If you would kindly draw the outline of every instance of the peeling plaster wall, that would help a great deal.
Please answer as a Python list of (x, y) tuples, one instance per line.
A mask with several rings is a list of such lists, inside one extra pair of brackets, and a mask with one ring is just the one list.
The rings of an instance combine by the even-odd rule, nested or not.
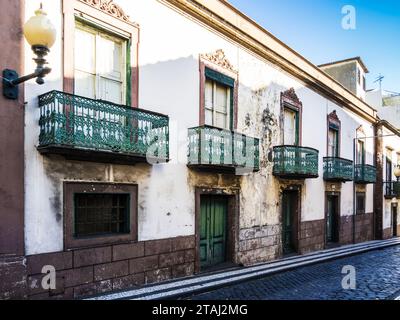
[[(322, 159), (326, 152), (327, 114), (336, 110), (342, 122), (342, 157), (352, 158), (351, 140), (360, 124), (364, 124), (367, 135), (373, 135), (370, 125), (311, 90), (268, 62), (256, 57), (211, 31), (154, 0), (139, 1), (117, 0), (121, 6), (132, 19), (140, 24), (140, 56), (139, 104), (142, 108), (170, 115), (170, 150), (172, 162), (151, 167), (147, 165), (122, 166), (64, 160), (58, 157), (43, 157), (36, 150), (39, 134), (37, 96), (53, 89), (62, 90), (61, 55), (61, 42), (60, 35), (49, 59), (53, 71), (45, 85), (40, 87), (33, 84), (26, 85), (26, 96), (27, 104), (25, 120), (26, 193), (26, 225), (25, 234), (27, 253), (34, 254), (63, 250), (63, 211), (62, 186), (64, 180), (125, 182), (137, 183), (139, 187), (139, 241), (194, 234), (195, 186), (229, 188), (240, 187), (240, 229), (264, 226), (273, 226), (273, 232), (278, 233), (280, 220), (280, 182), (272, 176), (272, 166), (270, 154), (273, 146), (281, 144), (280, 121), (280, 94), (293, 86), (303, 104), (303, 145), (320, 150), (320, 178), (306, 180), (302, 186), (302, 221), (308, 221), (324, 219), (324, 198), (325, 186), (322, 176)], [(222, 48), (230, 61), (239, 72), (239, 94), (238, 131), (261, 139), (260, 159), (261, 171), (244, 177), (193, 172), (186, 168), (187, 143), (187, 129), (199, 125), (199, 54), (212, 52)], [(44, 5), (61, 35), (61, 12), (60, 1), (44, 0)], [(342, 185), (342, 214), (352, 214), (352, 183)], [(26, 12), (31, 13), (39, 4), (40, 0), (29, 0), (26, 6)], [(367, 210), (372, 210), (372, 189), (368, 187)], [(30, 49), (26, 46), (27, 71), (33, 69), (33, 64), (29, 61)], [(373, 151), (373, 141), (367, 141), (367, 149), (369, 153)]]

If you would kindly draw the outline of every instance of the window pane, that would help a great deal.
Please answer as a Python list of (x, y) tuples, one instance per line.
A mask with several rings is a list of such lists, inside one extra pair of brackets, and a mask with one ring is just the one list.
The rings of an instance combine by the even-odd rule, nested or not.
[(75, 237), (83, 237), (121, 233), (129, 233), (129, 195), (121, 194), (75, 194), (75, 215), (74, 219), (75, 223)]
[(95, 75), (88, 73), (76, 70), (75, 73), (74, 85), (75, 87), (75, 94), (78, 95), (94, 99), (96, 96), (96, 91), (95, 87), (96, 79)]
[(365, 157), (364, 153), (365, 149), (364, 146), (364, 142), (362, 141), (358, 141), (357, 156), (357, 164), (364, 164), (365, 162)]
[(75, 69), (88, 72), (88, 73), (96, 74), (96, 70), (95, 55), (96, 57), (95, 48), (95, 34), (76, 28), (75, 33)]
[(220, 128), (228, 129), (229, 127), (228, 123), (227, 122), (227, 115), (223, 113), (216, 112), (215, 117), (216, 115), (215, 122), (215, 126), (219, 127)]
[(287, 145), (296, 145), (297, 139), (296, 140), (297, 120), (297, 113), (294, 111), (289, 109), (285, 109), (284, 114), (284, 144)]
[(228, 97), (227, 92), (228, 92), (228, 88), (225, 86), (218, 84), (216, 84), (216, 95), (215, 93), (216, 99), (215, 103), (216, 111), (218, 111), (223, 113), (227, 113), (228, 107), (227, 105), (228, 101), (227, 102)]
[(112, 78), (112, 79), (121, 81), (123, 73), (122, 70), (122, 45), (121, 43), (108, 38), (102, 36), (99, 40), (98, 48), (99, 62), (99, 71), (102, 76)]
[(97, 29), (77, 23), (75, 38), (75, 94), (84, 96), (95, 99), (102, 99), (119, 104), (125, 104), (125, 99), (126, 65), (126, 40), (111, 36)]
[(122, 84), (123, 83), (112, 80), (101, 77), (100, 80), (99, 88), (100, 90), (100, 94), (99, 98), (108, 101), (118, 104), (122, 104), (123, 103), (122, 98)]
[(205, 83), (205, 108), (213, 110), (213, 83), (212, 81), (207, 79)]
[(337, 130), (331, 129), (329, 129), (328, 140), (328, 156), (333, 157), (337, 157), (338, 155), (338, 134)]
[(208, 125), (213, 126), (213, 112), (211, 110), (207, 109), (205, 111), (205, 124)]

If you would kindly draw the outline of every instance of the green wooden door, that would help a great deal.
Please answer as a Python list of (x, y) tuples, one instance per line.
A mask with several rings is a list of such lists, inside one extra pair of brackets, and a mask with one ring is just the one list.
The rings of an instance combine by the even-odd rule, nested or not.
[(283, 193), (282, 206), (282, 231), (283, 253), (286, 254), (293, 253), (297, 251), (297, 234), (298, 230), (297, 226), (298, 216), (298, 191), (286, 191)]
[(226, 261), (226, 242), (227, 210), (227, 199), (223, 197), (213, 196), (201, 196), (201, 210), (200, 233), (200, 262), (202, 268), (213, 266), (222, 263)]

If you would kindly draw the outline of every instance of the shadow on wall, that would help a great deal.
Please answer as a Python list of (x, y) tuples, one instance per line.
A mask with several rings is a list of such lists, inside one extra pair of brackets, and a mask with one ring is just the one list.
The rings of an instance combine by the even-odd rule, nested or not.
[[(139, 81), (140, 92), (139, 97), (139, 108), (168, 115), (171, 122), (177, 126), (177, 137), (170, 137), (177, 140), (171, 142), (172, 149), (177, 141), (179, 152), (178, 160), (186, 160), (186, 147), (181, 147), (187, 140), (187, 128), (199, 126), (200, 100), (200, 81), (199, 60), (193, 56), (140, 66)], [(254, 89), (246, 86), (241, 82), (239, 72), (238, 132), (261, 139), (261, 144), (261, 165), (265, 165), (272, 160), (271, 153), (273, 146), (282, 144), (280, 123), (281, 119), (281, 93), (289, 89), (277, 83), (273, 82), (259, 88)], [(33, 116), (26, 116), (27, 128), (29, 132), (26, 144), (28, 152), (27, 158), (31, 157), (32, 146), (37, 144), (40, 131), (37, 124), (39, 120), (39, 111), (37, 107), (37, 95), (33, 101), (34, 107), (30, 106), (28, 114), (33, 112)], [(38, 94), (54, 89), (61, 90), (61, 81), (46, 82), (45, 90), (38, 90), (43, 87), (34, 87), (30, 83), (27, 87), (27, 92), (33, 92)], [(297, 95), (301, 98), (310, 94), (308, 87), (303, 87), (296, 90)], [(69, 86), (73, 83), (73, 79), (66, 79), (64, 86)], [(303, 105), (304, 109), (313, 108), (316, 106)], [(320, 155), (324, 157), (326, 150), (320, 150)], [(369, 151), (368, 158), (373, 158), (373, 154)], [(59, 201), (55, 199), (55, 205), (60, 206)], [(320, 148), (310, 143), (309, 147)], [(321, 121), (325, 124), (325, 116)], [(359, 125), (354, 121), (355, 128)], [(131, 72), (136, 73), (136, 67)]]
[[(182, 142), (187, 141), (187, 129), (198, 126), (200, 121), (200, 80), (199, 59), (192, 56), (140, 66), (140, 87), (139, 104), (141, 108), (152, 110), (169, 115), (171, 120), (177, 122), (179, 135), (177, 141)], [(280, 93), (288, 89), (276, 83), (271, 83), (256, 89), (245, 86), (240, 80), (240, 73), (239, 71), (238, 132), (244, 134), (261, 139), (261, 146), (260, 155), (266, 155), (273, 145), (279, 144), (279, 131)]]
[[(131, 167), (127, 166), (120, 166), (110, 173), (110, 165), (97, 163), (68, 161), (58, 158), (41, 158), (36, 149), (40, 132), (38, 123), (40, 115), (37, 96), (53, 89), (61, 90), (62, 85), (61, 81), (46, 81), (44, 88), (28, 84), (26, 90), (35, 94), (28, 107), (26, 114), (26, 139), (25, 146), (28, 177), (27, 186), (28, 190), (27, 197), (32, 201), (29, 205), (37, 215), (40, 212), (55, 212), (54, 216), (50, 219), (46, 225), (59, 226), (51, 231), (56, 239), (62, 237), (62, 183), (63, 179), (101, 181), (109, 181), (112, 174), (134, 182), (149, 177), (149, 169), (144, 166)], [(187, 153), (186, 143), (188, 135), (187, 128), (199, 126), (200, 81), (199, 60), (192, 56), (146, 65), (140, 67), (139, 80), (140, 93), (139, 98), (139, 107), (147, 110), (159, 112), (170, 116), (171, 122), (175, 121), (179, 127), (178, 136), (172, 136), (171, 148), (175, 145), (184, 144), (178, 151), (183, 154), (177, 156), (181, 159), (186, 159)], [(273, 146), (281, 144), (280, 121), (281, 93), (289, 89), (277, 83), (273, 82), (259, 88), (253, 89), (239, 82), (238, 121), (238, 132), (259, 138), (261, 143), (260, 154), (261, 166), (265, 167), (272, 161), (271, 152)], [(299, 97), (309, 94), (307, 86), (296, 90)], [(37, 235), (36, 239), (40, 242), (46, 241), (47, 235)], [(48, 249), (53, 250), (51, 243)], [(325, 150), (321, 150), (321, 157)], [(310, 107), (304, 104), (304, 108)], [(71, 79), (66, 81), (72, 83)], [(43, 179), (42, 175), (48, 178)]]

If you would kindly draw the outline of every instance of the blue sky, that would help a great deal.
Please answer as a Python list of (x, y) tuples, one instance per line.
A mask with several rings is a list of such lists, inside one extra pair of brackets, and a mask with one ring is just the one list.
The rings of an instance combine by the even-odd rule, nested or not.
[[(230, 0), (228, 1), (288, 45), (315, 64), (320, 64), (357, 56), (361, 56), (371, 73), (367, 76), (367, 87), (371, 89), (380, 87), (374, 81), (380, 73), (385, 76), (382, 87), (387, 90), (400, 92), (400, 0), (355, 0), (351, 1), (341, 0)], [(343, 30), (342, 25), (342, 7), (346, 5), (353, 5), (356, 10), (356, 30)]]

